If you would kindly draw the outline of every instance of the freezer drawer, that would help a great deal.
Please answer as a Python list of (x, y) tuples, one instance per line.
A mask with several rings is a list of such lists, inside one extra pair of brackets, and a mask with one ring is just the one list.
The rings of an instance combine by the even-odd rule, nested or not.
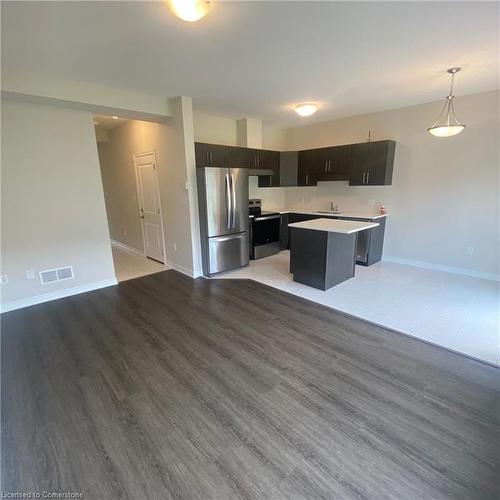
[(249, 240), (247, 232), (237, 234), (233, 234), (209, 238), (209, 275), (243, 266), (248, 265), (249, 259)]

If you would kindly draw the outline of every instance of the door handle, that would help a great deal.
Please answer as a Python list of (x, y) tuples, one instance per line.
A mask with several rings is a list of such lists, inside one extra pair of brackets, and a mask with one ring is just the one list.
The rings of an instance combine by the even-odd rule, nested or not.
[(370, 171), (368, 171), (367, 174), (367, 178), (366, 183), (368, 184), (369, 183)]
[(229, 174), (225, 174), (226, 199), (227, 222), (227, 227), (231, 229), (232, 211), (232, 202), (231, 189), (229, 177)]
[(328, 161), (325, 161), (325, 172), (328, 172)]
[(305, 184), (308, 185), (309, 177), (309, 175), (306, 175), (306, 177)]
[(231, 180), (232, 201), (232, 228), (235, 228), (235, 219), (236, 213), (235, 215), (236, 205), (236, 199), (234, 181), (234, 176), (231, 172), (230, 176)]

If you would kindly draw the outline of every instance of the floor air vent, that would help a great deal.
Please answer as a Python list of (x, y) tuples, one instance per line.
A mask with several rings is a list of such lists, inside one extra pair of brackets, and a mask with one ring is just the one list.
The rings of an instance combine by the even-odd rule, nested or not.
[(40, 280), (42, 284), (47, 284), (59, 281), (70, 279), (74, 278), (73, 270), (71, 266), (67, 266), (69, 267), (64, 267), (60, 268), (41, 271), (39, 272)]

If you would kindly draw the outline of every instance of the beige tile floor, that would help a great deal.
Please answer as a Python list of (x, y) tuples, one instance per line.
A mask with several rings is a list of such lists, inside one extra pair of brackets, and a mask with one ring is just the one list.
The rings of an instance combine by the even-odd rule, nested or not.
[(112, 251), (116, 277), (119, 282), (167, 270), (169, 267), (150, 259), (130, 253), (114, 246), (113, 245)]
[(500, 292), (500, 284), (496, 282), (449, 273), (424, 269), (390, 262), (380, 262), (369, 267), (357, 266), (355, 277), (326, 291), (322, 291), (294, 282), (289, 271), (289, 251), (284, 251), (271, 257), (251, 262), (249, 266), (220, 274), (219, 278), (249, 278), (373, 322), (470, 356), (500, 365)]

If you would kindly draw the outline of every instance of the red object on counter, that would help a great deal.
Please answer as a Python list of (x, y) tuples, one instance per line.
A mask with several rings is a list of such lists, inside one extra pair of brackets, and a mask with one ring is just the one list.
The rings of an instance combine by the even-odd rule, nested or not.
[(382, 205), (380, 210), (380, 214), (382, 215), (386, 214), (386, 209), (384, 205)]

